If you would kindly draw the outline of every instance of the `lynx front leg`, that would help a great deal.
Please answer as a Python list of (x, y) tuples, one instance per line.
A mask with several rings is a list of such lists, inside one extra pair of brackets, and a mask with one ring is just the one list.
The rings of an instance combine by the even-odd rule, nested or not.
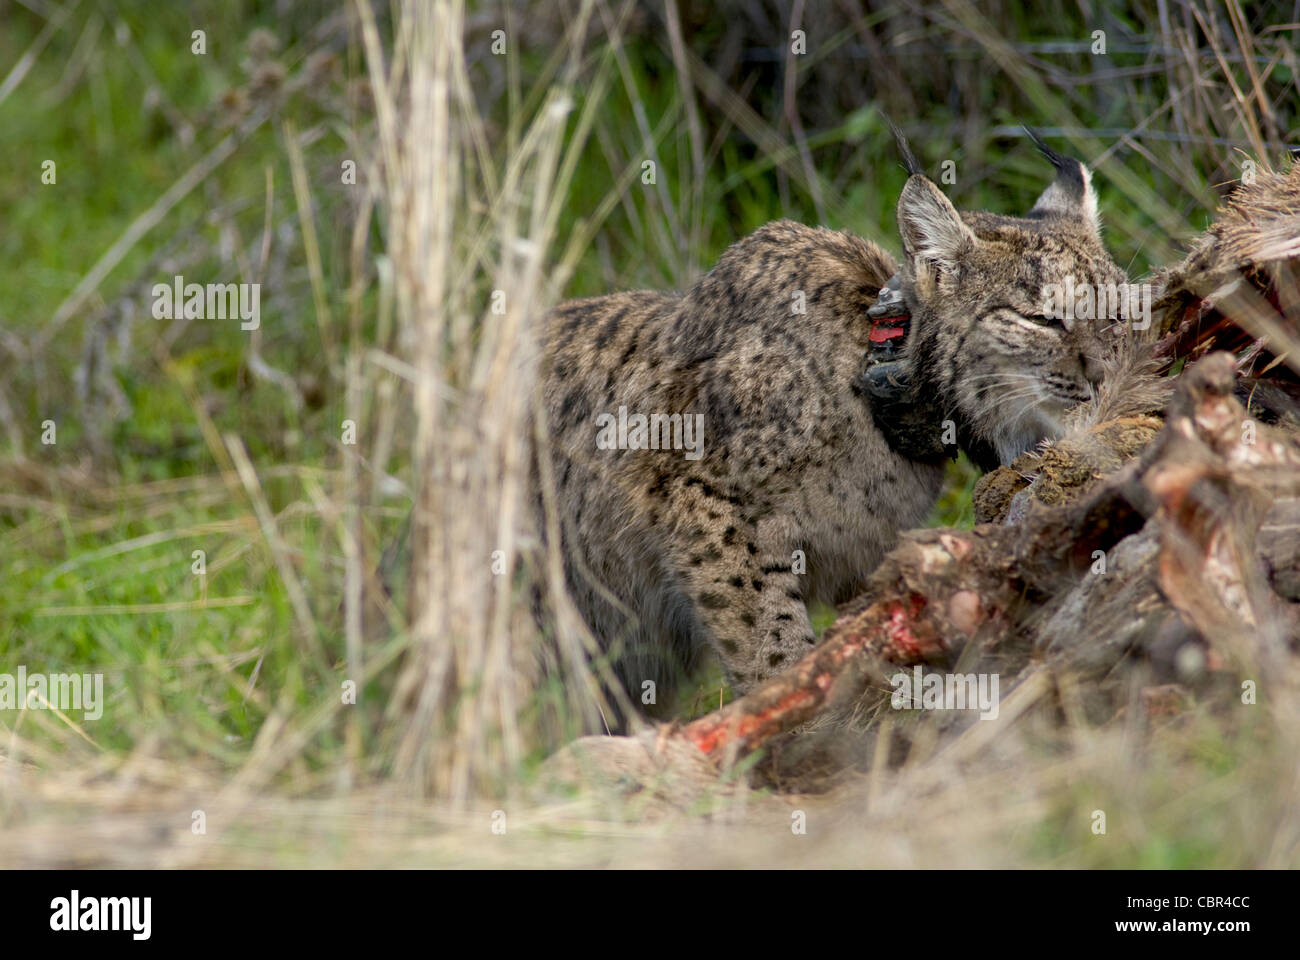
[(803, 576), (795, 572), (792, 554), (764, 548), (758, 529), (738, 523), (721, 527), (717, 536), (700, 531), (693, 545), (680, 560), (689, 595), (708, 640), (720, 657), (736, 694), (741, 695), (787, 668), (806, 654), (816, 641), (804, 602)]

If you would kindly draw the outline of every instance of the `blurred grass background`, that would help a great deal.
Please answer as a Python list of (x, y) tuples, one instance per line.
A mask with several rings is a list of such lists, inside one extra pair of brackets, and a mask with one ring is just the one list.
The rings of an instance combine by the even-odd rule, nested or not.
[[(356, 4), (197, 0), (181, 5), (115, 0), (0, 0), (0, 124), (6, 145), (0, 192), (0, 400), (0, 662), (50, 672), (103, 670), (108, 700), (103, 719), (79, 731), (46, 712), (0, 712), (8, 770), (118, 772), (149, 757), (172, 785), (192, 775), (290, 797), (320, 797), (381, 784), (401, 766), (395, 692), (409, 641), (404, 610), (366, 582), (363, 670), (346, 621), (348, 570), (372, 570), (400, 530), (414, 497), (409, 331), (401, 320), (402, 265), (395, 253), (373, 79)], [(905, 177), (883, 116), (902, 125), (923, 164), (959, 207), (1024, 212), (1050, 176), (1019, 128), (1024, 122), (1095, 167), (1109, 247), (1134, 278), (1174, 259), (1250, 162), (1276, 165), (1298, 138), (1295, 38), (1300, 11), (1296, 3), (1103, 2), (1036, 8), (1011, 3), (679, 2), (470, 3), (462, 16), (463, 95), (477, 115), (459, 149), (466, 180), (444, 200), (464, 223), (496, 222), (512, 158), (524, 151), (559, 96), (566, 101), (560, 172), (550, 180), (545, 302), (638, 287), (685, 288), (733, 241), (777, 216), (851, 230), (897, 251), (893, 208)], [(1233, 846), (1171, 813), (1080, 859), (1050, 829), (1015, 828), (1015, 862), (1156, 866), (1269, 862), (1271, 847), (1249, 832)], [(1240, 788), (1277, 796), (1265, 743), (1249, 761), (1214, 743), (1238, 733), (1198, 722), (1179, 734), (1186, 761), (1126, 771), (1158, 807), (1192, 788), (1215, 795), (1235, 769), (1247, 770)], [(178, 274), (199, 282), (261, 280), (262, 329), (250, 335), (231, 322), (154, 320), (149, 288)], [(475, 345), (496, 277), (448, 265)], [(503, 792), (527, 783), (555, 739), (533, 738), (483, 782)], [(973, 467), (959, 461), (932, 523), (970, 526)], [(1036, 802), (1069, 812), (1092, 804), (1078, 784), (1052, 781)], [(8, 840), (37, 829), (22, 803), (0, 810)], [(377, 34), (390, 52), (400, 6), (373, 5)], [(340, 423), (352, 417), (365, 439), (355, 461), (340, 443)], [(701, 680), (696, 712), (716, 706), (717, 675)], [(359, 680), (359, 704), (338, 709), (340, 679)], [(511, 203), (538, 203), (538, 181), (515, 182)], [(498, 267), (511, 263), (506, 243), (483, 234)], [(238, 437), (254, 482), (223, 437)], [(57, 424), (57, 444), (40, 443), (45, 420)], [(342, 182), (345, 160), (357, 162), (357, 185)], [(192, 53), (192, 31), (205, 31), (206, 54)], [(43, 162), (55, 161), (57, 183), (42, 184)], [(492, 53), (493, 31), (504, 30), (506, 54)], [(193, 551), (204, 550), (206, 574), (195, 575)], [(1104, 776), (1094, 757), (1078, 776)]]

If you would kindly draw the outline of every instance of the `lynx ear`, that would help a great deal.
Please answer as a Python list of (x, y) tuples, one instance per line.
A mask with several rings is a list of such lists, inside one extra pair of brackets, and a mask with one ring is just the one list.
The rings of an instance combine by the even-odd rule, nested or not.
[(1027, 215), (1028, 219), (1052, 216), (1061, 216), (1083, 221), (1095, 231), (1100, 227), (1096, 195), (1092, 185), (1091, 171), (1080, 161), (1057, 153), (1048, 146), (1035, 131), (1025, 126), (1026, 131), (1038, 148), (1057, 170), (1057, 177), (1043, 192)]
[(943, 268), (950, 269), (977, 244), (977, 240), (946, 196), (927, 177), (917, 174), (908, 179), (900, 196), (897, 209), (897, 219), (905, 251), (910, 258), (934, 261)]

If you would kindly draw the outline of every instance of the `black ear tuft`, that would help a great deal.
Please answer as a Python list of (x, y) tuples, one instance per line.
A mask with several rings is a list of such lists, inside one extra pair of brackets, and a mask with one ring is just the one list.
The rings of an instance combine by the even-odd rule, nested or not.
[(1074, 158), (1064, 156), (1051, 148), (1035, 130), (1026, 125), (1021, 125), (1039, 150), (1051, 163), (1058, 172), (1057, 181), (1064, 188), (1073, 193), (1077, 185), (1078, 198), (1081, 202), (1088, 183), (1082, 163)]
[(1021, 126), (1039, 150), (1052, 164), (1056, 169), (1060, 170), (1067, 165), (1067, 159), (1049, 147), (1039, 134), (1032, 128), (1027, 125)]
[(1023, 128), (1042, 154), (1050, 161), (1057, 172), (1053, 183), (1045, 190), (1027, 216), (1031, 218), (1052, 215), (1069, 215), (1082, 217), (1095, 227), (1098, 223), (1096, 198), (1089, 171), (1081, 161), (1061, 154), (1049, 147), (1039, 134), (1025, 124)]
[(916, 160), (905, 137), (900, 130), (889, 117), (883, 114), (894, 137), (909, 176), (914, 175), (924, 175), (922, 169)]

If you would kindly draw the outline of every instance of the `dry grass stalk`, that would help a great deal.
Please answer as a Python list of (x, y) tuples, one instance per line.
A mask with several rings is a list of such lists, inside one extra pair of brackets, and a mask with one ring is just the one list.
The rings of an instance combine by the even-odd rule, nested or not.
[(535, 731), (527, 719), (531, 696), (540, 680), (538, 631), (519, 612), (529, 591), (520, 557), (531, 547), (520, 534), (528, 525), (531, 414), (538, 361), (534, 325), (554, 292), (542, 270), (553, 241), (561, 196), (572, 169), (565, 138), (570, 102), (562, 82), (550, 90), (501, 173), (491, 168), (464, 58), (464, 5), (410, 2), (398, 7), (392, 62), (386, 65), (370, 5), (357, 3), (377, 111), (388, 250), (394, 269), (399, 344), (408, 352), (414, 372), (413, 525), (409, 599), (410, 645), (388, 713), (395, 771), (412, 787), (465, 803), (476, 790), (500, 784), (520, 763)]

